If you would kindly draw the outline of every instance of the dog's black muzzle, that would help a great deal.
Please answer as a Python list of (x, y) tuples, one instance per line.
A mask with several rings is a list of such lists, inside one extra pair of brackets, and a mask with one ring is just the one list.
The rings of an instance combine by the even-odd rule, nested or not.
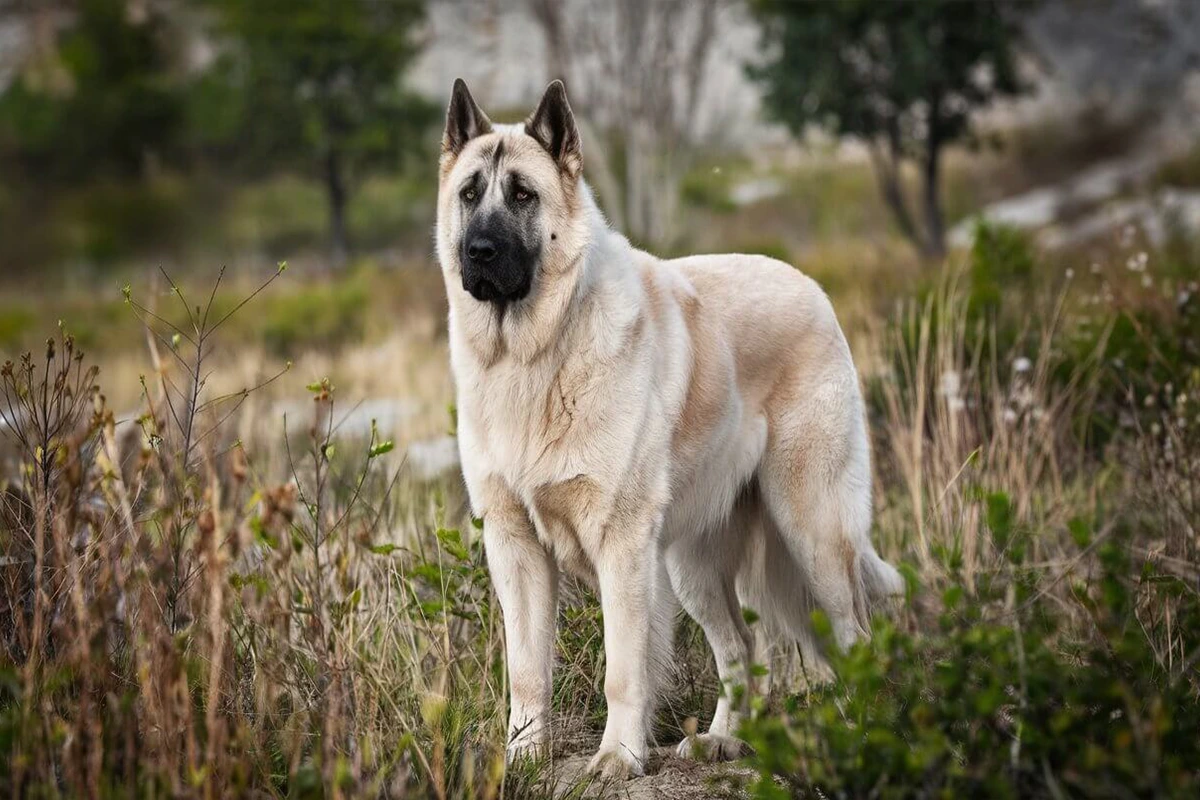
[(461, 255), (463, 288), (477, 300), (485, 302), (507, 302), (520, 300), (528, 294), (531, 287), (535, 256), (518, 240), (499, 231), (485, 231), (476, 232), (469, 231), (463, 242)]

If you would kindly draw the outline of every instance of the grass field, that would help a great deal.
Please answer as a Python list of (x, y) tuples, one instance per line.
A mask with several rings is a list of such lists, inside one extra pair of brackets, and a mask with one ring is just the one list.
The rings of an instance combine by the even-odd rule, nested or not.
[[(10, 354), (0, 384), (4, 427), (0, 566), (0, 789), (14, 796), (593, 797), (576, 768), (602, 730), (604, 660), (598, 604), (573, 586), (559, 618), (554, 759), (503, 769), (505, 686), (502, 630), (477, 534), (456, 472), (425, 469), (415, 454), (453, 429), (440, 273), (421, 255), (362, 259), (340, 274), (268, 265), (261, 254), (217, 281), (216, 269), (111, 272), (101, 279), (10, 283), (0, 304), (0, 351)], [(756, 752), (736, 768), (696, 767), (664, 755), (631, 790), (648, 797), (1195, 796), (1200, 771), (1200, 244), (1180, 237), (1153, 249), (1137, 230), (1118, 230), (1081, 252), (1044, 253), (1012, 230), (980, 229), (974, 247), (938, 265), (920, 264), (886, 226), (864, 167), (809, 167), (781, 176), (782, 194), (740, 207), (725, 201), (725, 174), (752, 168), (733, 164), (699, 173), (685, 188), (690, 222), (679, 249), (760, 251), (789, 258), (824, 283), (847, 330), (866, 389), (875, 455), (876, 544), (908, 579), (907, 600), (879, 615), (872, 640), (835, 659), (839, 679), (801, 692), (798, 683), (763, 700), (742, 733)], [(676, 679), (656, 722), (659, 744), (673, 744), (711, 713), (719, 686), (703, 638), (692, 623), (680, 622)], [(988, 198), (988, 181), (971, 171), (953, 178), (958, 217)]]

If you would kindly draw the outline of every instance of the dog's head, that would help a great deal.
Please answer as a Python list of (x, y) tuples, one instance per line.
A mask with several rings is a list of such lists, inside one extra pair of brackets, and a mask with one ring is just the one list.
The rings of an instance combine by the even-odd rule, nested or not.
[(457, 283), (476, 301), (502, 305), (523, 300), (535, 289), (545, 264), (562, 259), (577, 209), (582, 158), (577, 127), (561, 80), (550, 83), (537, 109), (523, 125), (494, 125), (474, 101), (462, 79), (455, 81), (448, 109), (441, 154), (438, 211), (438, 249), (450, 292)]

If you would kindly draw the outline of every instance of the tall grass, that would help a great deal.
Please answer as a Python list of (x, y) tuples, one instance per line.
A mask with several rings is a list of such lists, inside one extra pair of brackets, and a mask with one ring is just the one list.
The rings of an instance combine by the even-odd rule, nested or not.
[[(234, 794), (335, 796), (401, 794), (420, 786), (438, 796), (487, 796), (500, 790), (504, 695), (500, 641), (476, 542), (452, 529), (431, 529), (434, 515), (458, 515), (462, 494), (452, 485), (421, 486), (410, 480), (374, 430), (366, 441), (335, 442), (338, 410), (329, 380), (314, 383), (310, 419), (286, 422), (285, 474), (262, 469), (278, 457), (252, 453), (230, 435), (239, 406), (256, 388), (219, 396), (207, 391), (206, 360), (222, 322), (209, 306), (193, 307), (172, 287), (187, 312), (188, 325), (175, 327), (157, 310), (129, 301), (146, 325), (155, 371), (143, 380), (144, 409), (136, 420), (116, 420), (69, 334), (49, 343), (42, 361), (29, 356), (3, 370), (3, 414), (6, 432), (16, 441), (21, 469), (4, 493), (2, 599), (6, 613), (0, 703), (1, 785), (14, 796), (97, 796), (110, 793), (216, 797)], [(407, 516), (423, 524), (393, 527)]]
[[(755, 797), (1054, 797), (1079, 796), (1190, 797), (1200, 788), (1200, 567), (1197, 555), (1195, 473), (1200, 462), (1194, 394), (1200, 374), (1186, 356), (1200, 340), (1190, 295), (1167, 307), (1153, 285), (1122, 269), (1082, 282), (1046, 273), (1047, 261), (1005, 233), (983, 231), (975, 251), (937, 278), (920, 300), (902, 302), (893, 320), (876, 331), (876, 360), (886, 366), (868, 383), (877, 441), (878, 539), (889, 555), (905, 557), (910, 601), (894, 620), (877, 620), (874, 639), (835, 659), (836, 682), (783, 700), (743, 726), (760, 778), (750, 786)], [(1126, 369), (1153, 354), (1154, 368)], [(1177, 288), (1168, 274), (1161, 291)]]
[[(227, 323), (263, 297), (236, 299), (217, 287), (197, 305), (167, 277), (169, 309), (127, 294), (151, 358), (136, 416), (118, 419), (99, 388), (100, 377), (67, 333), (0, 372), (0, 421), (10, 449), (0, 517), (0, 789), (11, 796), (577, 797), (590, 790), (561, 761), (594, 745), (604, 717), (602, 621), (590, 595), (570, 589), (558, 633), (553, 760), (504, 768), (505, 688), (502, 631), (475, 525), (456, 477), (421, 481), (407, 469), (401, 447), (378, 432), (342, 433), (352, 407), (330, 378), (309, 383), (305, 411), (289, 410), (278, 434), (270, 433), (271, 405), (255, 398), (290, 382), (295, 370), (251, 370), (244, 390), (214, 372), (215, 341), (247, 330)], [(1188, 279), (1164, 274), (1161, 290), (1145, 290), (1142, 274), (1122, 269), (1068, 281), (1022, 242), (998, 234), (882, 318), (858, 325), (876, 448), (876, 539), (887, 556), (904, 564), (910, 602), (877, 625), (875, 638), (837, 661), (839, 680), (827, 687), (769, 698), (745, 729), (759, 781), (730, 791), (772, 796), (1083, 795), (1114, 786), (1136, 796), (1183, 796), (1197, 785), (1198, 682), (1200, 569), (1196, 524), (1200, 483), (1200, 377), (1188, 355), (1200, 341), (1196, 299), (1168, 302)], [(656, 726), (665, 745), (710, 713), (718, 684), (695, 626), (680, 626), (678, 676)], [(691, 781), (679, 796), (710, 796), (717, 791), (666, 761), (665, 780)]]

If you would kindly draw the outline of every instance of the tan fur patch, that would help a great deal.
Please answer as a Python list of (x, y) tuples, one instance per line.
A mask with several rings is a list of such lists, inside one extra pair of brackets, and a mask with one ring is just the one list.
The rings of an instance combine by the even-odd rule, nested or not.
[(838, 540), (838, 551), (848, 578), (853, 585), (857, 579), (857, 560), (858, 556), (857, 551), (851, 542), (843, 536)]
[(728, 409), (732, 387), (732, 375), (725, 369), (719, 342), (719, 331), (715, 330), (710, 318), (703, 314), (702, 302), (698, 296), (688, 293), (677, 297), (691, 345), (691, 366), (687, 391), (683, 407), (673, 432), (672, 449), (678, 462), (687, 463), (694, 459)]
[(479, 505), (486, 521), (495, 522), (499, 530), (528, 530), (533, 527), (526, 509), (513, 491), (498, 476), (489, 476), (484, 483), (484, 495)]
[(599, 489), (593, 481), (586, 476), (580, 475), (566, 481), (542, 486), (535, 490), (532, 500), (532, 504), (540, 526), (538, 531), (539, 537), (553, 551), (556, 558), (564, 569), (594, 585), (595, 575), (580, 538), (581, 529), (586, 528), (596, 511), (595, 507), (599, 499)]

